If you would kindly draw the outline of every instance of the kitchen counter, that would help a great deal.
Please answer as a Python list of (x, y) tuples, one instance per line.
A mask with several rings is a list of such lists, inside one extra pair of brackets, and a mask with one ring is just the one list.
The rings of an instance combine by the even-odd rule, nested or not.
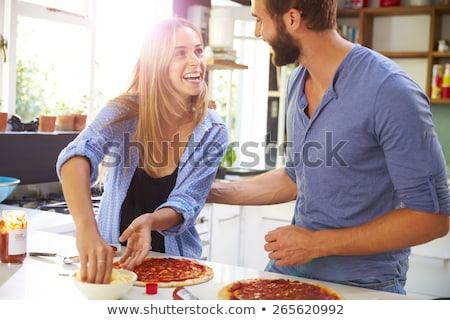
[[(77, 264), (67, 265), (62, 263), (62, 257), (27, 257), (23, 264), (0, 264), (0, 299), (59, 300), (78, 300), (84, 298), (74, 285), (70, 277), (78, 268)], [(73, 222), (71, 216), (50, 212), (26, 209), (29, 224), (27, 244), (27, 251), (55, 252), (62, 256), (72, 256), (77, 254), (74, 237), (66, 234), (68, 230), (73, 230)], [(189, 287), (189, 290), (201, 299), (208, 300), (216, 300), (218, 291), (225, 285), (238, 280), (264, 277), (269, 278), (276, 278), (280, 277), (305, 281), (310, 280), (300, 278), (219, 263), (208, 261), (203, 262), (214, 269), (214, 278), (209, 282)], [(415, 296), (406, 296), (318, 281), (314, 281), (330, 287), (341, 294), (344, 299), (356, 300), (360, 299), (367, 300), (380, 299), (384, 300), (403, 299), (415, 299)], [(139, 287), (133, 287), (122, 299), (139, 300), (143, 299), (152, 300), (172, 300), (173, 288), (159, 288), (157, 295), (145, 295), (145, 288)], [(0, 211), (7, 209), (19, 209), (0, 204)], [(161, 254), (150, 252), (151, 256)], [(46, 292), (43, 296), (43, 287)]]
[[(67, 300), (74, 300), (85, 299), (73, 284), (70, 277), (78, 268), (77, 264), (67, 265), (62, 263), (62, 257), (27, 257), (23, 264), (0, 264), (0, 299)], [(262, 277), (269, 278), (276, 278), (280, 277), (308, 281), (308, 280), (294, 277), (212, 262), (203, 262), (214, 269), (214, 278), (206, 283), (192, 286), (188, 289), (202, 300), (215, 300), (220, 289), (228, 283), (238, 280)], [(66, 256), (76, 255), (75, 237), (43, 231), (31, 230), (28, 234), (28, 247), (30, 251), (56, 252), (61, 255)], [(413, 299), (411, 297), (341, 285), (316, 281), (332, 288), (342, 295), (344, 299), (362, 299), (366, 300), (379, 299)], [(139, 287), (134, 287), (122, 298), (134, 300), (172, 300), (173, 288), (159, 288), (157, 295), (145, 295), (145, 288)], [(150, 256), (159, 256), (162, 254), (150, 252)], [(46, 288), (46, 294), (43, 296), (43, 288)]]

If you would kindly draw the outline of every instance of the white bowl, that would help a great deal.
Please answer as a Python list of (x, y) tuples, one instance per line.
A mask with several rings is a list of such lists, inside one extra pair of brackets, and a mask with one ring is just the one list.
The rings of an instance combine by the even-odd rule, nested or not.
[[(79, 270), (73, 274), (72, 279), (77, 288), (81, 291), (86, 298), (90, 300), (114, 300), (119, 299), (132, 288), (137, 279), (137, 274), (131, 271), (119, 269), (113, 269), (113, 281), (109, 284), (98, 284), (83, 282), (79, 280)], [(119, 277), (123, 277), (123, 281), (115, 281)]]

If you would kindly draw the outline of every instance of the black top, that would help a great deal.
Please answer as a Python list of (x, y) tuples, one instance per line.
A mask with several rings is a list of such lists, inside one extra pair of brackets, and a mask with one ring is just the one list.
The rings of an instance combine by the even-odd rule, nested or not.
[[(153, 213), (155, 209), (167, 200), (168, 196), (173, 189), (176, 181), (178, 168), (170, 175), (159, 178), (154, 178), (150, 176), (141, 168), (137, 168), (134, 174), (125, 199), (122, 205), (120, 228), (121, 235), (125, 229), (131, 224), (134, 219), (144, 213)], [(151, 234), (152, 241), (151, 242), (152, 251), (155, 251), (165, 253), (164, 238), (158, 231), (152, 231)], [(122, 245), (126, 245), (126, 243), (122, 243)]]

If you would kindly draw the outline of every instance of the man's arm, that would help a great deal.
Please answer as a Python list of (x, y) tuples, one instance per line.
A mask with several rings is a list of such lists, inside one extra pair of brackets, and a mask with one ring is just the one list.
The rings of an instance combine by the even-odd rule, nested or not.
[(270, 253), (268, 257), (277, 261), (277, 265), (291, 265), (305, 263), (315, 258), (332, 255), (341, 256), (370, 255), (397, 250), (425, 243), (446, 235), (449, 230), (449, 216), (445, 214), (433, 214), (402, 208), (393, 211), (363, 225), (348, 228), (311, 231), (294, 225), (278, 228), (268, 233), (265, 238), (267, 242), (264, 249)]
[(297, 186), (290, 178), (287, 174), (284, 168), (280, 168), (259, 175), (252, 178), (230, 182), (214, 182), (207, 199), (208, 203), (217, 203), (237, 205), (264, 205), (281, 203), (295, 200), (297, 195)]

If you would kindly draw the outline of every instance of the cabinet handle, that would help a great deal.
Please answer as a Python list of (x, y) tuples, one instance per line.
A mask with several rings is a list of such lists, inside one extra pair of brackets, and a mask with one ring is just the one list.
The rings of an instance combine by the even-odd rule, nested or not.
[(262, 217), (263, 220), (272, 221), (282, 222), (287, 223), (291, 223), (291, 221), (289, 220), (278, 218)]
[(414, 253), (414, 251), (411, 255), (411, 256), (415, 256), (420, 257), (427, 258), (435, 260), (443, 260), (441, 261), (446, 262), (450, 261), (450, 257), (448, 256), (433, 256), (424, 254)]
[(208, 222), (208, 218), (207, 218), (203, 216), (201, 217), (196, 220), (196, 224), (202, 224)]
[(237, 214), (232, 216), (231, 217), (222, 219), (218, 219), (219, 224), (220, 223), (235, 219), (235, 218), (239, 218), (240, 216), (241, 215)]

